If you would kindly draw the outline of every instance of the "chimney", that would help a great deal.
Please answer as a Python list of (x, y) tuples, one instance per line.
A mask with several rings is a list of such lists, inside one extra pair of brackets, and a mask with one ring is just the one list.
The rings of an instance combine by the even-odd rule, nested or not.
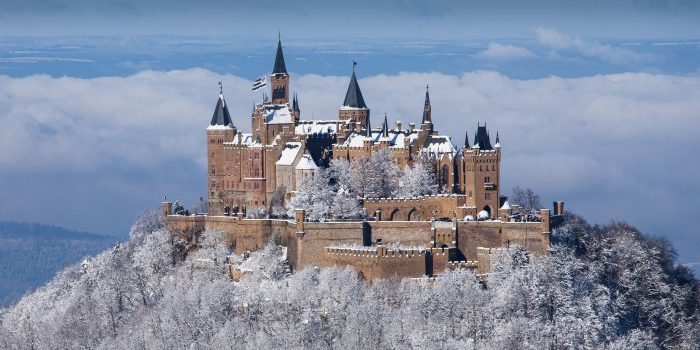
[(408, 131), (412, 134), (415, 128), (415, 124), (414, 122), (410, 122), (409, 125)]
[(396, 131), (400, 131), (402, 126), (402, 125), (401, 121), (397, 120), (395, 123), (396, 127)]

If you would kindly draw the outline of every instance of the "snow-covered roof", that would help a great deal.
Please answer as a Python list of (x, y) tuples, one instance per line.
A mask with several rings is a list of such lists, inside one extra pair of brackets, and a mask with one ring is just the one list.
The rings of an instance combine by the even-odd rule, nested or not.
[(425, 153), (435, 154), (439, 155), (451, 153), (451, 154), (455, 154), (456, 150), (449, 136), (445, 136), (431, 135), (427, 140), (422, 151)]
[(338, 121), (328, 120), (329, 121), (319, 120), (300, 120), (295, 129), (295, 134), (298, 135), (323, 134), (336, 134), (338, 127)]
[(234, 141), (228, 142), (225, 144), (232, 145), (240, 145), (238, 144), (245, 145), (250, 145), (254, 142), (252, 137), (252, 133), (241, 133), (241, 141), (239, 144), (239, 135), (234, 135), (233, 140)]
[(207, 128), (207, 130), (226, 130), (233, 129), (233, 128), (232, 124), (226, 125), (222, 125), (216, 124), (218, 125), (209, 125)]
[(384, 137), (382, 134), (382, 129), (373, 129), (371, 132), (371, 136), (366, 136), (364, 132), (360, 133), (355, 132), (351, 133), (345, 141), (342, 146), (349, 147), (362, 147), (366, 139), (372, 141), (373, 143), (381, 141), (389, 141), (390, 148), (399, 149), (404, 148), (405, 143), (404, 139), (408, 138), (410, 142), (417, 138), (417, 134), (415, 132), (410, 134), (406, 131), (393, 129), (388, 131), (388, 137)]
[(304, 154), (299, 161), (295, 169), (300, 170), (314, 170), (318, 169), (318, 167), (315, 163), (312, 158), (310, 154)]
[(301, 142), (289, 142), (285, 144), (285, 147), (279, 159), (276, 163), (276, 165), (285, 165), (289, 166), (293, 165), (294, 161), (301, 150)]
[(508, 201), (506, 200), (500, 209), (503, 210), (510, 210), (511, 208), (511, 207)]
[(264, 105), (262, 106), (265, 117), (268, 124), (288, 124), (294, 122), (292, 112), (290, 108), (287, 104), (272, 104), (268, 105)]

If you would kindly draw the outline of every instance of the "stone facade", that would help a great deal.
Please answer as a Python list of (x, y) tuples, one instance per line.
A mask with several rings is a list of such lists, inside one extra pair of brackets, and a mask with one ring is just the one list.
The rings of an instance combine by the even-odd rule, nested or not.
[[(450, 137), (439, 134), (434, 127), (429, 94), (426, 89), (421, 125), (417, 127), (411, 122), (405, 129), (399, 121), (390, 127), (386, 114), (379, 128), (371, 127), (370, 109), (365, 103), (355, 73), (354, 67), (345, 99), (339, 109), (337, 119), (323, 120), (302, 120), (299, 101), (295, 96), (290, 103), (290, 77), (287, 72), (280, 40), (277, 49), (274, 70), (270, 78), (270, 91), (272, 98), (255, 105), (252, 111), (250, 132), (241, 131), (233, 125), (222, 93), (219, 97), (211, 123), (207, 129), (208, 151), (208, 201), (210, 214), (217, 215), (261, 207), (269, 208), (272, 195), (279, 188), (284, 188), (286, 200), (292, 197), (305, 176), (313, 173), (313, 167), (324, 167), (333, 159), (355, 160), (387, 149), (402, 170), (421, 159), (426, 160), (434, 167), (438, 183), (444, 192), (466, 196), (463, 205), (466, 209), (461, 212), (476, 217), (483, 209), (491, 217), (498, 217), (498, 210), (501, 206), (500, 187), (500, 145), (498, 141), (492, 146), (485, 125), (478, 125), (473, 144), (466, 138), (463, 147), (455, 147)], [(451, 217), (451, 209), (446, 208), (443, 201), (424, 201), (419, 216), (410, 218), (428, 220), (436, 211), (438, 216)], [(408, 220), (409, 213), (405, 213), (400, 220)], [(383, 209), (385, 218), (392, 214)], [(312, 167), (308, 165), (307, 158), (314, 162)], [(427, 208), (428, 203), (435, 204), (434, 208)], [(375, 208), (368, 208), (368, 212), (373, 213)]]
[[(397, 121), (391, 128), (386, 114), (380, 128), (372, 128), (369, 108), (365, 103), (353, 68), (351, 80), (336, 120), (302, 120), (299, 102), (295, 94), (290, 104), (290, 77), (287, 72), (280, 40), (270, 81), (271, 97), (256, 105), (251, 112), (251, 132), (241, 132), (233, 125), (222, 90), (207, 132), (209, 214), (193, 216), (172, 215), (172, 203), (163, 203), (163, 213), (171, 230), (196, 244), (200, 233), (206, 230), (224, 231), (227, 245), (239, 254), (260, 249), (274, 239), (286, 247), (288, 261), (293, 270), (307, 267), (353, 266), (364, 279), (372, 280), (377, 278), (438, 276), (448, 270), (466, 268), (481, 273), (488, 273), (492, 251), (515, 243), (535, 255), (547, 254), (549, 247), (550, 226), (562, 220), (563, 202), (555, 202), (553, 216), (547, 209), (541, 210), (538, 222), (516, 222), (509, 207), (500, 193), (500, 171), (501, 147), (498, 133), (493, 146), (485, 124), (478, 124), (472, 143), (466, 134), (463, 146), (456, 148), (451, 138), (436, 131), (427, 86), (420, 127), (411, 122), (406, 129)], [(290, 200), (304, 180), (334, 159), (356, 160), (387, 149), (402, 170), (422, 159), (434, 167), (436, 179), (444, 194), (411, 198), (368, 198), (361, 200), (369, 219), (350, 222), (308, 222), (304, 210), (297, 210), (294, 219), (249, 219), (244, 217), (247, 209), (270, 206), (273, 193), (285, 190), (284, 200)], [(242, 272), (231, 267), (231, 278), (241, 278)]]

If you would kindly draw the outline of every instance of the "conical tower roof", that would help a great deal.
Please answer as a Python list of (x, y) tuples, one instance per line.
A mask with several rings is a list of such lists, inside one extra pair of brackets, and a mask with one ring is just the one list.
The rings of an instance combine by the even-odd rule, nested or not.
[(353, 70), (350, 83), (348, 87), (343, 106), (347, 107), (360, 108), (367, 108), (360, 89), (355, 73), (355, 67), (356, 63), (353, 61)]
[(278, 43), (276, 55), (273, 72), (272, 74), (283, 74), (287, 75), (288, 74), (285, 63), (284, 58), (281, 42), (281, 38), (278, 38)]
[(232, 122), (229, 111), (226, 104), (223, 94), (220, 94), (210, 123), (211, 126), (217, 125), (228, 126), (232, 126)]

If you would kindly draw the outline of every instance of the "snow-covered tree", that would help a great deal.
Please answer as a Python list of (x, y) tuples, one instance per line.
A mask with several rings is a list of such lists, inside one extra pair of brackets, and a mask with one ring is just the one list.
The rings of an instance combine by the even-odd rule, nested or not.
[[(491, 273), (483, 280), (467, 270), (447, 271), (434, 281), (399, 280), (394, 278), (366, 283), (351, 268), (307, 268), (291, 273), (285, 261), (285, 248), (273, 244), (244, 256), (232, 256), (221, 232), (205, 231), (194, 248), (159, 228), (149, 232), (151, 225), (136, 225), (131, 239), (110, 250), (61, 272), (50, 283), (27, 295), (10, 308), (0, 310), (0, 349), (183, 349), (310, 348), (575, 349), (695, 349), (700, 342), (700, 295), (696, 278), (676, 261), (674, 250), (658, 239), (650, 239), (626, 224), (592, 226), (568, 213), (566, 223), (553, 231), (551, 255), (534, 257), (516, 245), (493, 252)], [(238, 282), (232, 282), (223, 268), (223, 256), (247, 274)]]
[(353, 161), (350, 165), (349, 180), (350, 190), (359, 197), (366, 198), (393, 197), (398, 188), (398, 183), (401, 173), (394, 158), (386, 148), (378, 152), (373, 153), (371, 157), (363, 157)]
[(433, 167), (429, 164), (422, 160), (417, 162), (412, 166), (406, 169), (400, 179), (398, 189), (394, 196), (398, 197), (412, 197), (437, 194), (440, 190), (435, 176)]

